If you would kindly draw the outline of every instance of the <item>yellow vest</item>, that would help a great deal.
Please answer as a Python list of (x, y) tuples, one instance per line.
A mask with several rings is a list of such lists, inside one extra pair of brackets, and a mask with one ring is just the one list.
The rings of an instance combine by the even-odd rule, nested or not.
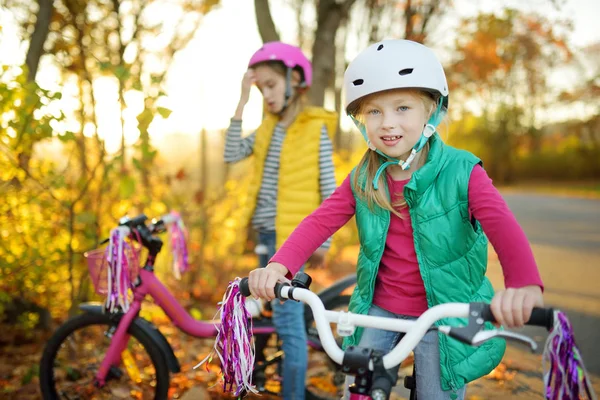
[[(296, 118), (286, 131), (281, 150), (278, 183), (275, 227), (277, 239), (276, 244), (278, 249), (299, 223), (321, 204), (319, 159), (320, 147), (320, 138), (322, 127), (326, 126), (328, 134), (332, 138), (337, 128), (337, 113), (314, 107), (307, 107)], [(262, 123), (257, 130), (253, 152), (254, 156), (254, 169), (248, 195), (248, 203), (242, 218), (243, 226), (247, 226), (255, 210), (258, 194), (262, 181), (264, 166), (274, 130), (279, 118), (272, 114), (267, 114)]]

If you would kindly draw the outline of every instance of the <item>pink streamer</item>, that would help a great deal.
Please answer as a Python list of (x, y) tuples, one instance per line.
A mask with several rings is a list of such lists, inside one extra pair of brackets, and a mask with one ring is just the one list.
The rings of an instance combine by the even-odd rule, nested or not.
[(236, 387), (234, 395), (238, 396), (245, 392), (259, 393), (252, 383), (252, 375), (254, 364), (255, 352), (252, 340), (252, 318), (245, 306), (245, 298), (240, 292), (239, 287), (240, 277), (230, 283), (220, 304), (220, 325), (216, 326), (218, 331), (213, 351), (201, 362), (193, 368), (198, 367), (208, 360), (209, 363), (215, 353), (221, 361), (223, 388), (225, 392), (231, 392)]
[(173, 270), (174, 276), (178, 279), (180, 279), (182, 274), (189, 269), (189, 262), (187, 244), (188, 232), (179, 213), (175, 211), (171, 211), (170, 215), (174, 218), (174, 222), (168, 225), (168, 229), (173, 256)]
[(572, 326), (563, 312), (556, 311), (554, 317), (554, 326), (551, 333), (547, 339), (542, 360), (546, 393), (546, 399), (559, 400), (574, 400), (585, 399), (596, 400), (597, 398), (594, 392), (580, 353), (576, 345)]
[[(137, 261), (134, 250), (130, 244), (125, 241), (128, 232), (128, 228), (117, 227), (111, 231), (109, 244), (105, 251), (105, 255), (107, 263), (107, 291), (106, 308), (111, 312), (119, 311), (119, 307), (124, 312), (128, 310), (130, 305), (128, 291), (133, 286), (130, 277), (132, 272), (137, 266)], [(133, 260), (129, 259), (128, 254), (132, 256)]]

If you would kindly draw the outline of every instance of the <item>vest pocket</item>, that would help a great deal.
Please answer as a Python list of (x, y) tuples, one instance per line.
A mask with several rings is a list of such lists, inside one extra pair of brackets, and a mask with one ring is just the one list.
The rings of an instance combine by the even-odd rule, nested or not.
[[(436, 267), (444, 266), (457, 260), (465, 256), (471, 249), (478, 236), (474, 230), (469, 220), (466, 203), (459, 203), (454, 207), (441, 214), (426, 220), (417, 221), (417, 226), (413, 228), (419, 236), (420, 249), (423, 257)], [(465, 210), (467, 218), (465, 220)]]

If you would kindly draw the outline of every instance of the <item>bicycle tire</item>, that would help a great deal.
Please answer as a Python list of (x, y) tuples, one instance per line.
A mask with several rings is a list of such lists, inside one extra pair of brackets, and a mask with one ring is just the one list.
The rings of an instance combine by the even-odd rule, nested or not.
[[(326, 393), (326, 391), (318, 391), (307, 384), (306, 387), (305, 396), (306, 400), (322, 400), (339, 399), (339, 393)], [(342, 295), (333, 298), (324, 305), (326, 310), (332, 310), (342, 308), (347, 308), (349, 304), (351, 295)], [(341, 373), (341, 367), (327, 357), (329, 369), (333, 372), (334, 376), (333, 380), (340, 378), (338, 375), (343, 375), (341, 376), (344, 380), (346, 376)], [(314, 322), (314, 318), (310, 318), (307, 322), (307, 330), (311, 330), (310, 325)], [(336, 387), (338, 385), (337, 385), (332, 382)]]
[[(85, 313), (70, 319), (57, 329), (46, 345), (40, 363), (40, 369), (39, 374), (41, 391), (44, 400), (56, 400), (60, 399), (57, 391), (55, 379), (55, 366), (59, 365), (56, 359), (60, 349), (66, 347), (65, 341), (76, 332), (89, 327), (104, 326), (107, 328), (114, 327), (118, 324), (119, 319), (107, 314), (99, 314)], [(168, 367), (163, 355), (157, 347), (153, 345), (153, 341), (140, 329), (133, 324), (128, 330), (128, 334), (139, 342), (149, 357), (155, 372), (155, 393), (154, 400), (160, 400), (167, 399), (168, 394), (170, 377)]]

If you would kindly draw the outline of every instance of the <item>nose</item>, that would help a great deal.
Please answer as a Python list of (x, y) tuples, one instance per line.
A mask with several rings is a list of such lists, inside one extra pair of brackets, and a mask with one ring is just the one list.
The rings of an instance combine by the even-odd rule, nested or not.
[(384, 112), (382, 118), (382, 125), (381, 125), (384, 130), (391, 130), (397, 127), (398, 123), (397, 117), (392, 113), (388, 113)]

